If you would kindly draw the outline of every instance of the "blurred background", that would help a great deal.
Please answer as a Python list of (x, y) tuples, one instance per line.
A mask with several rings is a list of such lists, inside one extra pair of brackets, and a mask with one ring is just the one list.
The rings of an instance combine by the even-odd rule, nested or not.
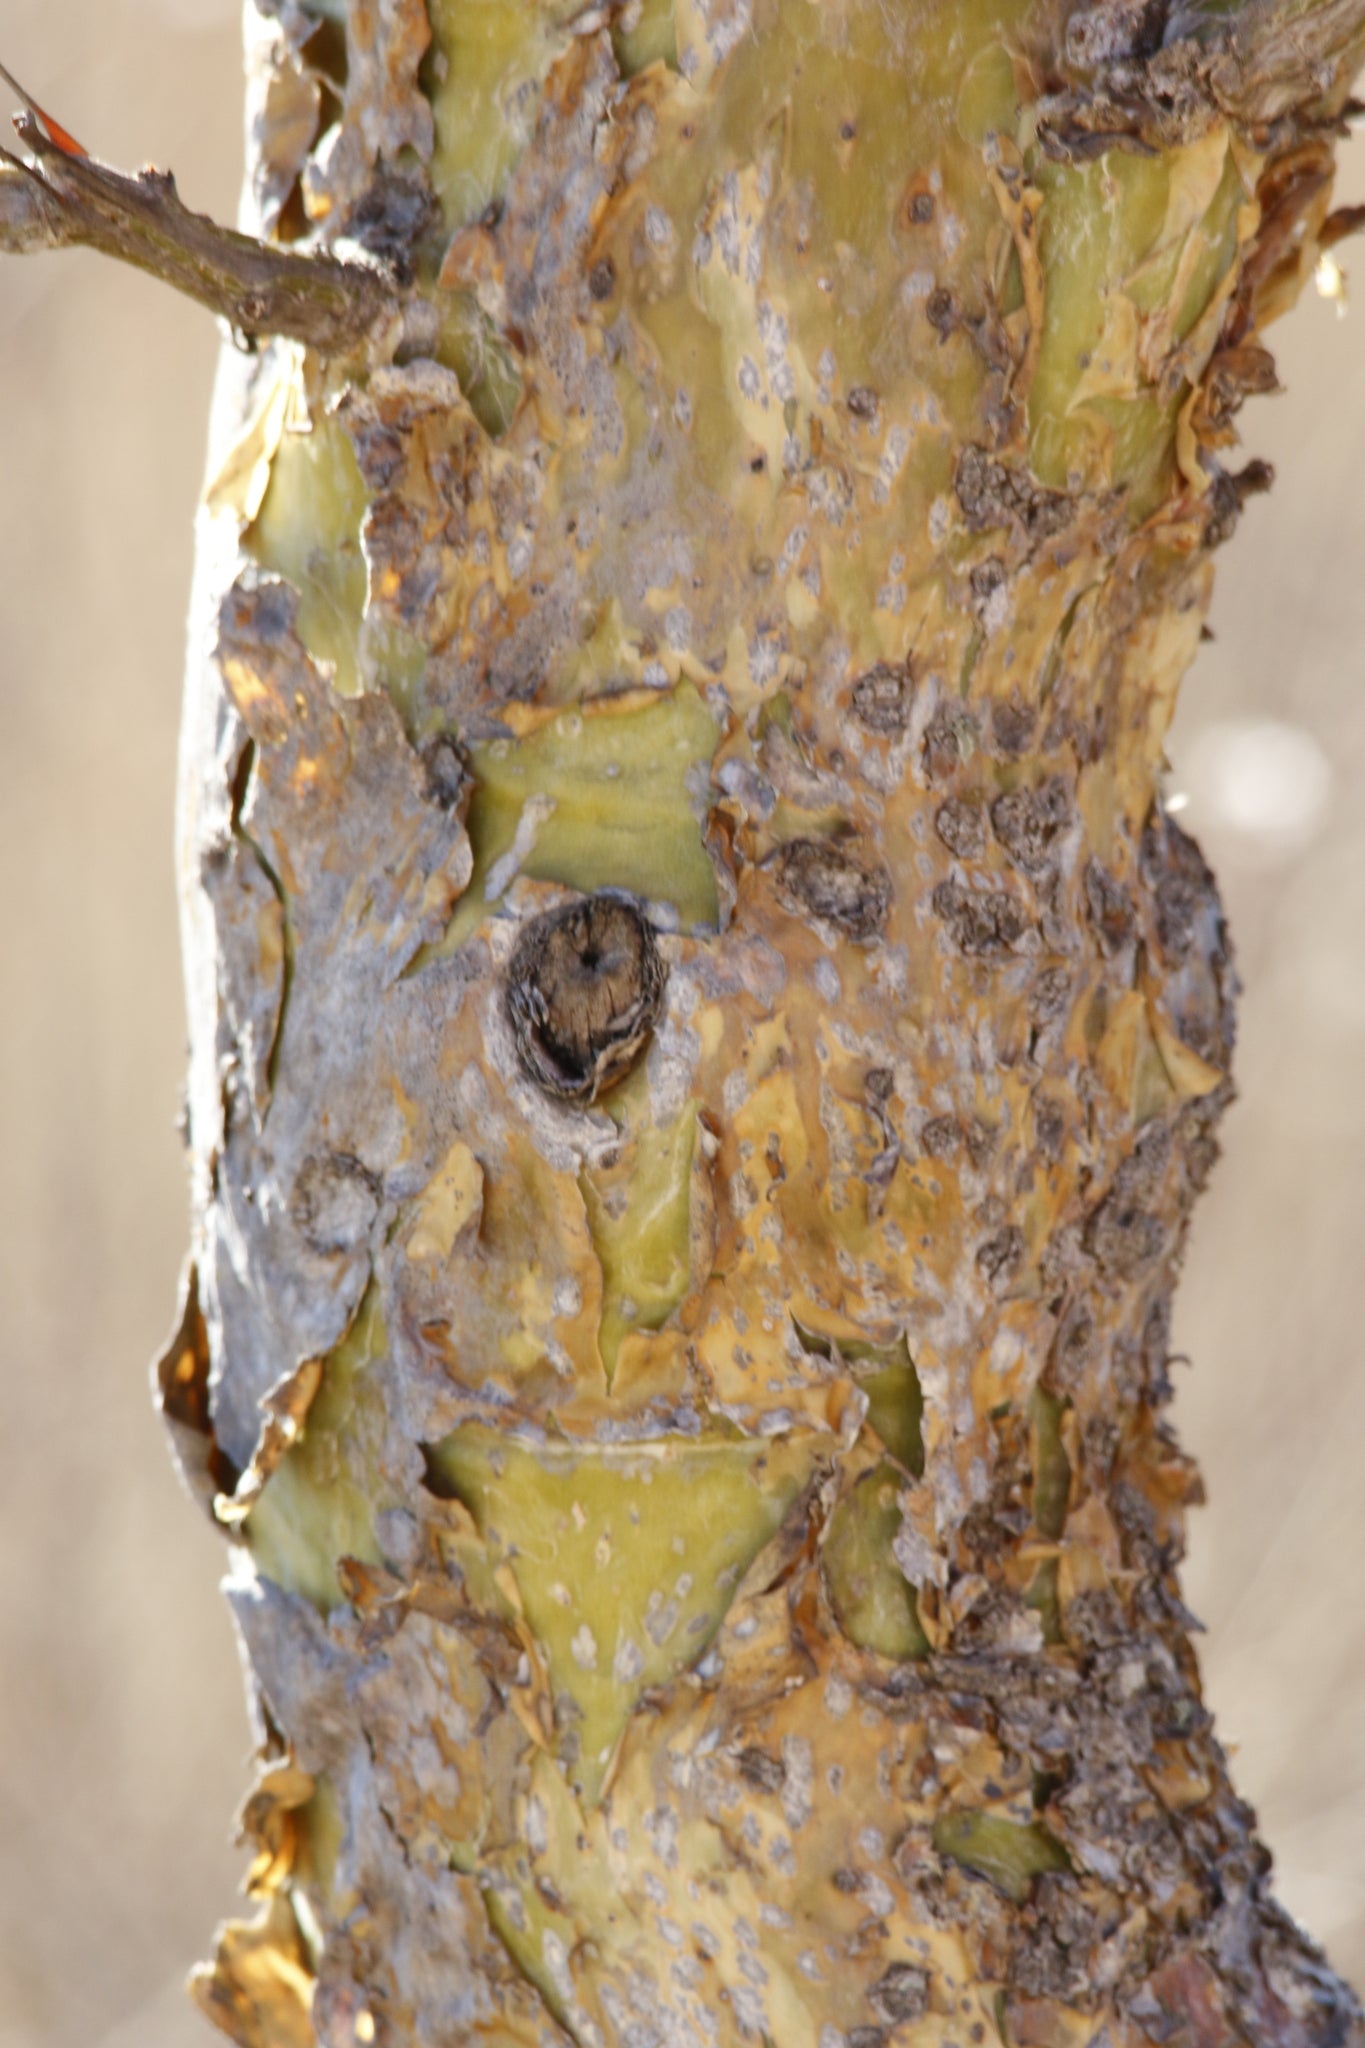
[[(191, 533), (217, 339), (211, 319), (132, 273), (78, 252), (0, 264), (0, 1161), (0, 2048), (208, 2048), (216, 2036), (185, 2002), (181, 1981), (234, 1899), (243, 1858), (228, 1843), (249, 1747), (234, 1646), (217, 1587), (222, 1545), (179, 1492), (147, 1395), (147, 1365), (170, 1321), (187, 1220), (176, 1116), (184, 1049), (171, 853), (174, 762)], [(1214, 643), (1202, 651), (1174, 731), (1171, 789), (1221, 877), (1244, 979), (1237, 1106), (1225, 1123), (1226, 1153), (1200, 1210), (1177, 1314), (1176, 1345), (1195, 1362), (1181, 1377), (1176, 1422), (1204, 1470), (1213, 1507), (1195, 1517), (1186, 1595), (1207, 1625), (1203, 1670), (1223, 1735), (1277, 1857), (1281, 1896), (1357, 1982), (1365, 1981), (1365, 1066), (1365, 247), (1358, 306), (1347, 315), (1313, 294), (1274, 338), (1287, 395), (1248, 408), (1245, 439), (1280, 472), (1220, 559)], [(241, 164), (237, 0), (3, 0), (0, 56), (88, 147), (116, 163), (173, 166), (187, 202), (222, 219), (233, 216)], [(1338, 198), (1365, 198), (1365, 137), (1346, 156)]]

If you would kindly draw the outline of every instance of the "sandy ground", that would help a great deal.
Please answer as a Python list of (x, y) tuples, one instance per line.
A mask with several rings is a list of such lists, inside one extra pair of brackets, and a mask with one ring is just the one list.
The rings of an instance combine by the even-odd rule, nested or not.
[[(214, 2036), (183, 2002), (179, 1983), (233, 1899), (242, 1859), (228, 1844), (229, 1818), (245, 1783), (246, 1730), (229, 1619), (215, 1592), (223, 1550), (179, 1494), (145, 1394), (145, 1366), (168, 1322), (186, 1229), (182, 1166), (174, 1124), (184, 1049), (170, 853), (173, 769), (190, 536), (217, 335), (208, 317), (83, 253), (0, 267), (0, 1146), (0, 1912), (0, 2048), (207, 2048)], [(1283, 1897), (1357, 1979), (1365, 1978), (1365, 1622), (1359, 1589), (1365, 1542), (1365, 1387), (1360, 1334), (1365, 1304), (1365, 599), (1365, 304), (1348, 320), (1314, 300), (1280, 341), (1287, 396), (1254, 409), (1248, 439), (1281, 473), (1221, 561), (1215, 644), (1203, 652), (1177, 723), (1172, 783), (1223, 878), (1245, 979), (1238, 1107), (1195, 1233), (1176, 1334), (1194, 1362), (1179, 1393), (1178, 1424), (1204, 1465), (1213, 1507), (1196, 1518), (1187, 1593), (1206, 1623), (1207, 1687), (1279, 1862)], [(229, 217), (241, 168), (234, 0), (2, 0), (0, 55), (85, 143), (116, 162), (173, 165), (190, 203)], [(1357, 148), (1341, 190), (1365, 196), (1365, 148)]]

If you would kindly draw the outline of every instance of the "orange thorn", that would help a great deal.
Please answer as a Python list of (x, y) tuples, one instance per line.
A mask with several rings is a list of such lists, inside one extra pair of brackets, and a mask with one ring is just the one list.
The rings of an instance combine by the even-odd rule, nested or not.
[(5, 67), (0, 63), (0, 77), (18, 97), (26, 109), (40, 124), (49, 140), (65, 154), (86, 158), (90, 153), (63, 127), (40, 106)]

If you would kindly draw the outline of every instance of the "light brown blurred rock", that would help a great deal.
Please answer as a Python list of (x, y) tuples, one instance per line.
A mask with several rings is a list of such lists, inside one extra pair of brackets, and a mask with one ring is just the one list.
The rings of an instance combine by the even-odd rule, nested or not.
[[(1365, 1980), (1365, 1610), (1360, 1575), (1365, 1543), (1365, 857), (1365, 246), (1336, 251), (1359, 288), (1345, 318), (1313, 293), (1271, 336), (1286, 395), (1252, 404), (1243, 417), (1246, 449), (1275, 463), (1276, 488), (1251, 508), (1219, 561), (1214, 633), (1187, 684), (1172, 738), (1170, 788), (1190, 795), (1181, 822), (1198, 837), (1220, 878), (1245, 987), (1235, 1071), (1242, 1096), (1224, 1122), (1225, 1154), (1199, 1212), (1176, 1314), (1175, 1345), (1193, 1360), (1178, 1376), (1177, 1428), (1202, 1465), (1211, 1504), (1193, 1518), (1185, 1597), (1211, 1631), (1203, 1652), (1206, 1687), (1244, 1795), (1256, 1805), (1277, 1860), (1280, 1893), (1359, 1987)], [(1303, 782), (1300, 735), (1319, 749), (1329, 780), (1316, 820), (1287, 831)], [(1255, 774), (1236, 758), (1237, 727), (1269, 719), (1293, 728)], [(1337, 200), (1358, 200), (1365, 191), (1365, 136), (1344, 157)]]
[[(6, 1307), (0, 1349), (0, 2048), (206, 2048), (213, 2038), (176, 1989), (232, 1898), (242, 1859), (225, 1845), (245, 1777), (246, 1725), (227, 1616), (214, 1590), (224, 1551), (177, 1489), (146, 1394), (145, 1365), (168, 1323), (185, 1231), (182, 1168), (173, 1126), (183, 1055), (171, 850), (174, 746), (193, 515), (217, 337), (211, 320), (81, 253), (0, 267), (0, 874), (7, 925), (0, 1011), (0, 1282)], [(1176, 1334), (1196, 1364), (1182, 1379), (1177, 1421), (1204, 1466), (1214, 1506), (1195, 1520), (1189, 1602), (1211, 1625), (1204, 1667), (1225, 1738), (1240, 1743), (1239, 1776), (1279, 1854), (1284, 1894), (1359, 1981), (1365, 1977), (1365, 1629), (1357, 1560), (1365, 1551), (1365, 1256), (1365, 1092), (1365, 491), (1365, 253), (1360, 309), (1344, 322), (1311, 301), (1277, 339), (1286, 396), (1249, 412), (1247, 446), (1277, 462), (1277, 490), (1250, 510), (1220, 566), (1217, 635), (1189, 683), (1172, 750), (1176, 790), (1190, 762), (1187, 823), (1216, 862), (1232, 914), (1244, 980), (1239, 1104), (1194, 1236)], [(117, 162), (171, 165), (189, 204), (230, 216), (241, 162), (236, 9), (224, 0), (6, 0), (3, 58), (89, 147)], [(1208, 726), (1270, 717), (1307, 730), (1331, 767), (1328, 802), (1295, 851), (1238, 829), (1217, 809), (1218, 747), (1195, 748)], [(1358, 146), (1341, 192), (1365, 193), (1365, 150)]]
[[(0, 1031), (0, 1289), (6, 1306), (0, 1338), (0, 1732), (0, 2043), (5, 2048), (186, 2048), (215, 2039), (177, 1990), (216, 1918), (232, 1907), (242, 1858), (227, 1845), (248, 1742), (234, 1643), (216, 1588), (224, 1549), (177, 1489), (146, 1394), (146, 1363), (168, 1324), (186, 1227), (183, 1170), (174, 1124), (184, 1049), (171, 857), (174, 756), (191, 533), (217, 339), (211, 320), (81, 251), (0, 267), (0, 863), (6, 912)], [(88, 147), (119, 162), (173, 165), (189, 203), (231, 215), (241, 163), (237, 9), (208, 0), (142, 7), (109, 0), (7, 0), (0, 16), (4, 60)]]

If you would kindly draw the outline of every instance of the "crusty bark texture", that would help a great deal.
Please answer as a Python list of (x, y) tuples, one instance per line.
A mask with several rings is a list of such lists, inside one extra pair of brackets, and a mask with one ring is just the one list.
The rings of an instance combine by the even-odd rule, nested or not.
[(1328, 237), (1332, 152), (1365, 22), (1361, 0), (1219, 8), (1151, 0), (631, 0), (353, 0), (342, 8), (249, 7), (252, 230), (372, 268), (410, 309), (326, 353), (299, 336), (225, 361), (205, 508), (183, 758), (180, 853), (192, 1031), (193, 1266), (159, 1391), (185, 1473), (226, 1529), (261, 1758), (245, 1817), (259, 1917), (226, 1928), (198, 1996), (242, 2048), (478, 2043), (490, 2048), (831, 2048), (1330, 2047), (1361, 2038), (1357, 2004), (1282, 1912), (1205, 1710), (1175, 1574), (1197, 1477), (1165, 1425), (1170, 1293), (1230, 1082), (1235, 979), (1213, 876), (1161, 803), (1162, 739), (1206, 614), (1212, 555), (1265, 470), (1225, 466), (1240, 397), (1274, 385), (1260, 330), (1294, 298)]

